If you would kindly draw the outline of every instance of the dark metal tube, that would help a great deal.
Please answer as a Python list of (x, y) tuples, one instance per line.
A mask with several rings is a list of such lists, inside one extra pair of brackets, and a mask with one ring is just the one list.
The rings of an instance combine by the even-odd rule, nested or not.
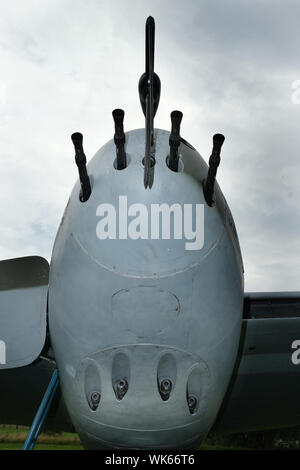
[(145, 188), (152, 187), (153, 182), (155, 158), (154, 159), (155, 150), (154, 127), (154, 118), (159, 104), (161, 85), (159, 77), (154, 71), (154, 57), (155, 35), (155, 23), (153, 17), (149, 16), (146, 22), (146, 29), (145, 34), (146, 38), (145, 43), (145, 71), (140, 78), (138, 87), (140, 100), (143, 112), (145, 116), (145, 154), (143, 159), (144, 171), (144, 184)]
[(146, 97), (146, 141), (145, 146), (144, 169), (144, 185), (146, 189), (150, 184), (150, 177), (151, 157), (154, 141), (153, 130), (154, 132), (154, 119), (153, 96), (153, 85), (154, 63), (154, 44), (155, 26), (153, 17), (148, 17), (146, 24), (146, 74), (148, 78), (148, 93)]
[(116, 146), (116, 159), (117, 163), (116, 167), (119, 171), (127, 167), (127, 163), (125, 148), (125, 135), (123, 127), (124, 117), (125, 112), (121, 109), (115, 109), (112, 114), (114, 121), (115, 127), (114, 142)]
[(90, 180), (87, 172), (86, 165), (87, 160), (84, 152), (82, 142), (83, 144), (83, 138), (82, 134), (77, 132), (77, 133), (72, 134), (71, 138), (74, 145), (75, 151), (75, 159), (78, 169), (80, 182), (81, 184), (81, 189), (79, 198), (82, 203), (88, 200), (91, 194), (91, 189)]
[(213, 205), (214, 201), (213, 197), (215, 180), (217, 172), (217, 169), (220, 163), (220, 155), (221, 149), (225, 139), (224, 135), (220, 134), (215, 134), (213, 137), (213, 146), (212, 153), (209, 160), (209, 165), (208, 174), (206, 179), (204, 183), (204, 196), (207, 203), (210, 207)]
[(170, 169), (176, 172), (178, 171), (179, 155), (178, 150), (181, 142), (180, 133), (180, 127), (183, 115), (181, 111), (173, 111), (171, 114), (171, 133), (169, 138), (170, 152), (169, 158), (168, 165)]

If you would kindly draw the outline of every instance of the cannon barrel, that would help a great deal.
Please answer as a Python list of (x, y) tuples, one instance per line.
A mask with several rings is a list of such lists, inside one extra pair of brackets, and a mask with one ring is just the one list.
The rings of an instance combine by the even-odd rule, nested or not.
[(127, 164), (125, 148), (125, 135), (123, 127), (124, 117), (125, 112), (121, 109), (115, 109), (112, 114), (114, 121), (115, 127), (114, 142), (116, 146), (116, 163), (115, 167), (119, 170), (126, 168)]
[(86, 165), (87, 160), (83, 148), (83, 137), (81, 133), (77, 132), (72, 134), (71, 138), (74, 145), (75, 151), (75, 161), (78, 168), (79, 176), (81, 187), (79, 198), (81, 202), (86, 202), (89, 198), (91, 194), (91, 190), (90, 179), (87, 172)]
[(207, 203), (210, 207), (213, 205), (214, 201), (213, 197), (215, 180), (217, 172), (217, 169), (220, 163), (220, 155), (221, 149), (225, 139), (224, 135), (220, 134), (215, 134), (213, 137), (213, 146), (212, 153), (209, 159), (209, 165), (208, 174), (206, 179), (204, 183), (204, 196)]
[(173, 171), (178, 172), (179, 154), (179, 147), (181, 142), (180, 131), (180, 127), (183, 115), (181, 111), (173, 111), (171, 114), (171, 131), (169, 139), (170, 153), (168, 163), (169, 168)]

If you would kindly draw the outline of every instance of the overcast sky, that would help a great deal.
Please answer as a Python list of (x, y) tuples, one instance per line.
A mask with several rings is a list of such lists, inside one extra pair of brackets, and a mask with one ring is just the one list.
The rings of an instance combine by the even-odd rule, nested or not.
[(300, 290), (300, 105), (295, 87), (300, 79), (300, 1), (250, 0), (113, 0), (0, 0), (0, 183), (1, 193), (0, 216), (1, 220), (0, 259), (31, 255), (42, 255), (50, 261), (53, 243), (60, 220), (77, 175), (70, 134), (80, 130), (84, 135), (84, 148), (89, 159), (113, 135), (112, 110), (119, 106), (126, 111), (125, 130), (144, 127), (144, 118), (140, 108), (137, 90), (138, 79), (144, 70), (144, 30), (146, 17), (152, 14), (156, 23), (155, 69), (162, 81), (161, 100), (154, 127), (170, 129), (170, 111), (180, 109), (184, 114), (181, 133), (208, 161), (214, 133), (221, 132), (226, 136), (218, 180), (235, 219), (245, 266), (245, 287), (247, 291)]

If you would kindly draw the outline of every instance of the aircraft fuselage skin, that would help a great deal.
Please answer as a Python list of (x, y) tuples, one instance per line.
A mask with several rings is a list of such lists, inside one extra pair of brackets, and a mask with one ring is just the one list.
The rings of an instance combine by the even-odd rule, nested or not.
[[(198, 152), (184, 143), (180, 144), (180, 171), (174, 172), (167, 165), (169, 150), (169, 131), (155, 129), (155, 162), (151, 189), (145, 189), (143, 182), (143, 160), (145, 145), (145, 129), (126, 132), (127, 167), (121, 171), (114, 168), (115, 146), (112, 139), (98, 151), (87, 167), (91, 182), (92, 194), (86, 202), (79, 201), (80, 185), (78, 181), (74, 187), (55, 241), (50, 269), (49, 296), (49, 328), (64, 397), (71, 419), (86, 449), (174, 449), (197, 448), (212, 426), (222, 403), (233, 370), (240, 338), (243, 303), (243, 269), (239, 244), (230, 210), (217, 183), (215, 187), (215, 204), (209, 208), (203, 196), (203, 181), (207, 175), (208, 167)], [(184, 215), (188, 206), (201, 209), (204, 239), (199, 249), (186, 249), (192, 241), (184, 237)], [(170, 237), (167, 225), (159, 230), (150, 224), (153, 205), (162, 205), (175, 211), (170, 218)], [(183, 223), (182, 235), (172, 230), (172, 223), (181, 211)], [(141, 216), (142, 209), (148, 211), (148, 225)], [(167, 223), (161, 215), (161, 224)]]

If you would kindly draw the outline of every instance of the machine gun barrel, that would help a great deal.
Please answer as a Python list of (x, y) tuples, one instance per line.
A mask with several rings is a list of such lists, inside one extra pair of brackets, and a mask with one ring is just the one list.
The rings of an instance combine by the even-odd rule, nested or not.
[(80, 182), (81, 184), (81, 189), (79, 198), (81, 202), (86, 202), (89, 198), (91, 194), (91, 190), (90, 179), (87, 172), (86, 165), (87, 160), (83, 148), (83, 137), (81, 133), (77, 132), (72, 134), (71, 138), (74, 145), (75, 151), (75, 161), (78, 168)]
[(125, 169), (127, 165), (125, 147), (125, 135), (123, 127), (124, 116), (125, 112), (121, 109), (115, 109), (112, 114), (114, 121), (115, 127), (114, 142), (116, 146), (116, 168), (119, 170)]
[(206, 179), (204, 183), (204, 193), (205, 199), (207, 203), (211, 208), (214, 202), (213, 197), (215, 180), (217, 172), (217, 169), (220, 163), (220, 155), (221, 149), (225, 139), (224, 135), (220, 134), (215, 134), (213, 137), (213, 146), (212, 153), (209, 160), (209, 165), (208, 174)]

